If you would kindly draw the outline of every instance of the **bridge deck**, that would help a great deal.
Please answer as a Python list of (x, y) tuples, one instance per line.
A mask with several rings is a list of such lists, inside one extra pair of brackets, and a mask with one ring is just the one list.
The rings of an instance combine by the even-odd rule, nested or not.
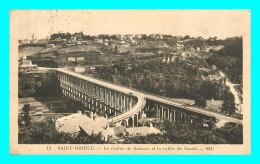
[(143, 108), (146, 102), (145, 101), (146, 98), (152, 100), (160, 102), (166, 104), (171, 105), (182, 108), (186, 110), (202, 114), (202, 115), (213, 116), (220, 120), (228, 122), (243, 123), (243, 121), (241, 120), (229, 117), (213, 112), (209, 111), (196, 107), (189, 106), (185, 104), (171, 100), (161, 97), (147, 93), (143, 93), (129, 88), (113, 84), (106, 81), (104, 81), (87, 76), (75, 73), (71, 71), (67, 70), (63, 68), (58, 68), (54, 70), (56, 70), (72, 76), (97, 84), (104, 87), (108, 88), (127, 94), (132, 93), (132, 97), (133, 96), (137, 97), (138, 100), (136, 105), (130, 110), (126, 112), (109, 119), (110, 122), (125, 118), (137, 113), (138, 112)]

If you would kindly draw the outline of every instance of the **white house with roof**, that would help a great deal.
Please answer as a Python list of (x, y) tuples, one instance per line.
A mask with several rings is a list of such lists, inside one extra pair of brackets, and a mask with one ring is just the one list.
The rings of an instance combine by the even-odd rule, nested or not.
[(103, 117), (94, 117), (93, 113), (92, 113), (89, 118), (86, 114), (82, 114), (79, 110), (79, 112), (74, 114), (63, 117), (56, 119), (55, 124), (56, 129), (58, 132), (62, 132), (69, 133), (73, 135), (78, 135), (80, 131), (86, 132), (85, 133), (89, 136), (93, 134), (100, 134), (102, 135), (104, 140), (107, 141), (107, 139), (111, 137), (113, 134), (110, 133), (108, 129), (109, 123), (107, 119)]
[(28, 57), (24, 56), (23, 55), (22, 60), (19, 67), (21, 70), (36, 69), (38, 68), (36, 64), (32, 64), (32, 61), (26, 58)]

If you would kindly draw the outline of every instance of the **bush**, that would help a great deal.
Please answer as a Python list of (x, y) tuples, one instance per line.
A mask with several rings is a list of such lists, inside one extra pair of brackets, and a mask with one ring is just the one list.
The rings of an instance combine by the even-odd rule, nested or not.
[(196, 96), (194, 100), (195, 100), (195, 104), (201, 106), (205, 107), (206, 105), (206, 100), (203, 96), (199, 95), (197, 96)]

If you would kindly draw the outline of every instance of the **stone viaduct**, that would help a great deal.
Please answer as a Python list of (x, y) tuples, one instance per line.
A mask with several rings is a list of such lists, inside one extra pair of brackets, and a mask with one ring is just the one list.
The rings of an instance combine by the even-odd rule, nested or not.
[(77, 101), (81, 102), (88, 109), (104, 115), (107, 117), (110, 123), (120, 123), (131, 126), (138, 126), (138, 120), (141, 116), (142, 113), (147, 113), (148, 116), (160, 118), (160, 119), (183, 123), (193, 123), (194, 121), (211, 120), (215, 121), (215, 117), (210, 113), (196, 107), (188, 106), (179, 102), (174, 101), (166, 98), (138, 91), (125, 87), (114, 84), (87, 76), (81, 75), (65, 69), (61, 68), (55, 69), (58, 78), (60, 82), (60, 86), (62, 90), (63, 95)]

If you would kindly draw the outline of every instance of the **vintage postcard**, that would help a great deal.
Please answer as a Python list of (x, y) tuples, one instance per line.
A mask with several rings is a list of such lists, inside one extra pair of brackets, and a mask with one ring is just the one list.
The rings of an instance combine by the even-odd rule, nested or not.
[(171, 155), (184, 154), (239, 154), (246, 155), (251, 154), (251, 97), (250, 65), (251, 47), (251, 10), (246, 10), (10, 10), (10, 154), (167, 154)]

